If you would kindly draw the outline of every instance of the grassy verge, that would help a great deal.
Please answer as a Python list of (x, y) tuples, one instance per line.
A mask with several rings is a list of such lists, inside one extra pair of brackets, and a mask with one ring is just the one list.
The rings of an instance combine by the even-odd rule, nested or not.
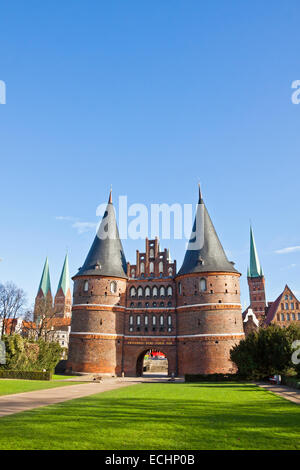
[(46, 389), (54, 388), (71, 385), (74, 385), (79, 382), (71, 382), (49, 381), (26, 380), (14, 379), (0, 379), (0, 396), (19, 393), (32, 391)]
[(300, 406), (250, 384), (237, 384), (205, 383), (203, 384), (143, 384), (115, 390), (5, 417), (0, 419), (0, 449), (103, 449), (107, 450), (140, 449), (149, 450), (170, 449), (300, 449)]
[[(52, 376), (52, 380), (63, 380), (73, 378), (75, 378), (76, 376), (62, 375), (58, 374), (53, 374)], [(77, 376), (78, 377), (77, 378), (80, 382), (80, 376)]]

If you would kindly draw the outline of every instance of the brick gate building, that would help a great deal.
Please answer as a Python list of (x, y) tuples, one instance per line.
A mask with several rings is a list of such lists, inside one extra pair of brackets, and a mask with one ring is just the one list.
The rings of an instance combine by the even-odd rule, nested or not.
[[(68, 371), (88, 373), (93, 372), (116, 375), (124, 374), (130, 376), (141, 375), (144, 355), (150, 349), (159, 350), (165, 354), (168, 360), (169, 374), (179, 375), (200, 373), (204, 374), (233, 372), (234, 368), (229, 356), (230, 348), (244, 337), (240, 301), (239, 273), (227, 258), (215, 230), (199, 190), (198, 209), (201, 213), (200, 226), (202, 244), (195, 248), (191, 237), (181, 269), (176, 273), (176, 262), (171, 260), (168, 250), (160, 251), (158, 239), (146, 240), (145, 253), (137, 252), (135, 265), (126, 262), (117, 226), (111, 195), (98, 232), (84, 264), (73, 278), (74, 282), (73, 303), (68, 365)], [(199, 226), (194, 220), (193, 234)], [(106, 237), (102, 235), (106, 232), (110, 234)]]

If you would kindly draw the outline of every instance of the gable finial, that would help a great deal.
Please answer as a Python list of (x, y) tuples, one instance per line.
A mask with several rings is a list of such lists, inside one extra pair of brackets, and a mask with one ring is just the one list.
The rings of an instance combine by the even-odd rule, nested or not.
[(198, 182), (199, 198), (198, 204), (199, 202), (199, 204), (203, 202), (202, 194), (201, 190), (201, 186), (200, 182)]
[(110, 187), (110, 191), (108, 203), (111, 204), (112, 204), (112, 184)]

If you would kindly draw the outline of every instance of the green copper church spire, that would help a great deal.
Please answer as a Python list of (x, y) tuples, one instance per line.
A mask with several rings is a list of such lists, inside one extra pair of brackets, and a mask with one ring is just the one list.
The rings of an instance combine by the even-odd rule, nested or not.
[(41, 279), (38, 291), (38, 293), (41, 289), (45, 297), (48, 294), (49, 290), (51, 294), (51, 288), (50, 277), (49, 268), (48, 257), (47, 257), (45, 262)]
[(261, 277), (264, 275), (263, 272), (259, 259), (257, 252), (252, 226), (250, 226), (250, 268), (248, 268), (248, 277), (253, 278), (257, 277)]
[(60, 278), (57, 291), (57, 293), (60, 289), (61, 288), (65, 296), (70, 287), (70, 283), (69, 278), (70, 280), (69, 271), (68, 254), (66, 254), (63, 267)]

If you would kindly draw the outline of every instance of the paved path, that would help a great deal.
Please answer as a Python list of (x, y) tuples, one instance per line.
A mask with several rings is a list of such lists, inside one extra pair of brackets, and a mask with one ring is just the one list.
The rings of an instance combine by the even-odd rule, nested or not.
[(132, 385), (139, 382), (134, 381), (113, 379), (113, 380), (107, 379), (100, 383), (93, 383), (91, 382), (82, 384), (72, 385), (50, 389), (0, 396), (0, 417), (24, 411), (70, 400), (111, 390)]
[(263, 388), (280, 396), (287, 399), (288, 400), (297, 404), (300, 404), (300, 390), (295, 389), (285, 386), (281, 385), (277, 385), (262, 383), (257, 383), (258, 386)]
[[(0, 418), (12, 414), (70, 400), (95, 394), (145, 382), (157, 382), (164, 383), (168, 382), (168, 377), (159, 377), (155, 376), (151, 376), (138, 378), (106, 378), (100, 383), (91, 382), (92, 376), (84, 376), (85, 383), (74, 385), (68, 385), (68, 386), (22, 393), (0, 396)], [(176, 378), (175, 382), (180, 382), (184, 379)], [(77, 376), (75, 380), (81, 380), (84, 378)], [(68, 382), (75, 379), (66, 379)]]

